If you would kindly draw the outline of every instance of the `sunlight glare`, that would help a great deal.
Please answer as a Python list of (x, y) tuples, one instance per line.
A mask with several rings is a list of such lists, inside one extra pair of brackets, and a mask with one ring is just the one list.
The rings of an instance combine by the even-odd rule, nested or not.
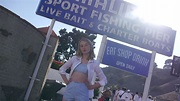
[(177, 6), (178, 8), (178, 0), (126, 0), (126, 1), (134, 4), (138, 7), (137, 8), (134, 13), (137, 16), (142, 20), (146, 22), (154, 23), (155, 24), (166, 25), (170, 26), (177, 21), (174, 20), (177, 19), (177, 16), (174, 15), (177, 15), (178, 10)]

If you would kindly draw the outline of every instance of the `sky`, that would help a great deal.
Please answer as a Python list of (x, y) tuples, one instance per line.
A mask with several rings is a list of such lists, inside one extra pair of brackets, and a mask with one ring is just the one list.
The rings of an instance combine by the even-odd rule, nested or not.
[[(180, 39), (180, 15), (178, 10), (180, 9), (178, 0), (126, 0), (137, 5), (140, 7), (139, 12), (138, 14), (143, 18), (149, 22), (160, 24), (170, 27), (174, 30), (176, 30), (176, 37), (175, 41), (173, 54), (170, 58), (164, 55), (161, 55), (157, 53), (156, 54), (155, 62), (157, 63), (158, 67), (158, 68), (162, 68), (166, 59), (170, 59), (174, 58), (172, 57), (174, 55), (179, 56), (180, 56), (180, 45), (179, 47)], [(39, 0), (0, 0), (0, 5), (8, 9), (19, 16), (27, 21), (37, 28), (50, 26), (51, 21), (52, 20), (39, 15), (38, 15), (35, 13), (39, 3)], [(72, 31), (73, 28), (77, 28), (74, 26), (72, 26), (56, 21), (54, 26), (53, 29), (57, 34), (59, 30), (65, 28), (68, 30), (66, 31)], [(101, 35), (98, 35), (97, 39), (94, 41), (96, 41), (96, 45), (95, 52), (97, 52), (96, 55), (97, 55), (99, 50), (100, 44), (102, 37)], [(143, 7), (143, 9), (140, 8)]]

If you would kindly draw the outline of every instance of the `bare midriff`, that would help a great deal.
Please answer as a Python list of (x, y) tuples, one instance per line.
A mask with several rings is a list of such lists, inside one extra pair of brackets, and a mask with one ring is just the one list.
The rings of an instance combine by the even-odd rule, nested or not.
[(73, 72), (73, 73), (70, 79), (70, 83), (72, 81), (84, 83), (87, 83), (88, 79), (88, 78), (87, 74), (79, 72), (75, 72), (77, 71)]

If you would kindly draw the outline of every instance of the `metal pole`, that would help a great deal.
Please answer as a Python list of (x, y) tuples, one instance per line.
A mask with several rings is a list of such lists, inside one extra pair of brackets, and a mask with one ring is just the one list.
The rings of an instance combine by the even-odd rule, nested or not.
[(55, 19), (52, 19), (51, 24), (48, 30), (46, 37), (45, 42), (43, 46), (39, 57), (34, 71), (33, 74), (33, 76), (32, 77), (29, 85), (24, 98), (24, 101), (28, 101), (28, 99), (30, 95), (30, 93), (32, 89), (34, 82), (36, 79), (37, 74), (40, 67), (40, 65), (42, 61), (42, 59), (43, 57), (48, 44), (50, 36), (52, 32), (53, 27), (55, 22)]
[(101, 42), (100, 47), (97, 58), (97, 60), (101, 62), (102, 61), (102, 57), (104, 52), (104, 50), (106, 46), (107, 40), (107, 36), (105, 35), (104, 34)]
[[(97, 60), (100, 61), (101, 64), (103, 54), (106, 46), (107, 40), (107, 36), (105, 35), (104, 34), (101, 42), (100, 47), (97, 58)], [(100, 87), (99, 90), (102, 91), (103, 91), (104, 87)], [(99, 94), (99, 98), (101, 95), (102, 94)]]
[(152, 53), (150, 65), (148, 76), (146, 79), (145, 86), (144, 85), (144, 90), (143, 94), (142, 101), (146, 101), (147, 99), (149, 90), (151, 79), (154, 66), (154, 62), (156, 54), (156, 51), (152, 51)]

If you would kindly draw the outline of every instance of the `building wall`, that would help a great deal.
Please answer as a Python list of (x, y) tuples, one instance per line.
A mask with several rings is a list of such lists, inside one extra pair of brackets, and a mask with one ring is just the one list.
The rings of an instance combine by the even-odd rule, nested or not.
[[(30, 81), (30, 77), (31, 77), (33, 73), (40, 53), (43, 45), (42, 42), (46, 41), (45, 40), (45, 35), (32, 25), (28, 22), (21, 18), (17, 15), (8, 10), (1, 6), (0, 7), (0, 101), (11, 101), (12, 98), (13, 100), (14, 101), (23, 101), (24, 97)], [(44, 83), (47, 72), (50, 67), (52, 59), (54, 56), (54, 52), (57, 46), (58, 42), (58, 37), (53, 37), (52, 35), (48, 44), (52, 46), (51, 47), (47, 47), (46, 51), (39, 69), (37, 77), (38, 80), (35, 81), (28, 101), (38, 101), (43, 83)]]

